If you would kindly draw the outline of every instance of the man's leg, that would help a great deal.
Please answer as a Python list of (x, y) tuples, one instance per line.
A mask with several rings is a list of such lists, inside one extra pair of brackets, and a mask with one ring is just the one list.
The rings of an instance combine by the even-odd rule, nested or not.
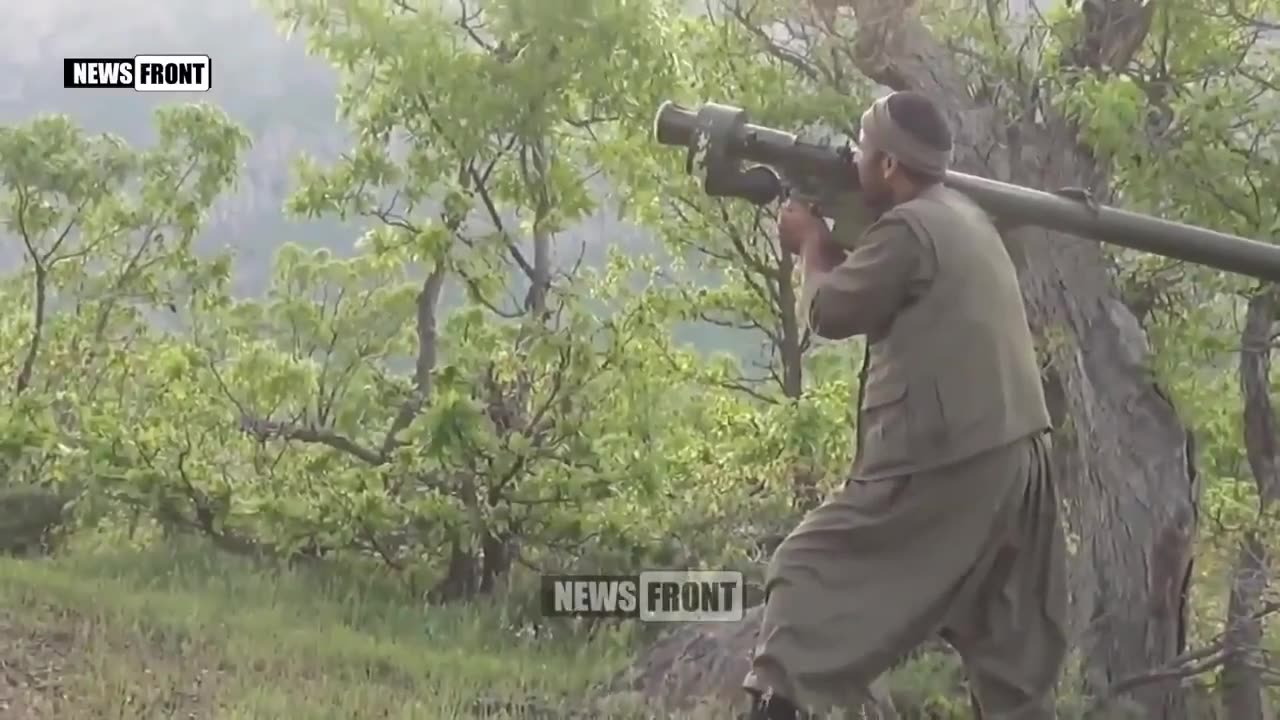
[(989, 544), (1008, 490), (1015, 488), (1007, 457), (1019, 449), (1011, 446), (936, 472), (872, 482), (850, 482), (843, 491), (809, 514), (775, 551), (766, 580), (766, 605), (752, 670), (744, 682), (745, 689), (764, 698), (775, 698), (776, 711), (759, 717), (796, 717), (789, 705), (816, 711), (862, 704), (873, 681), (908, 651), (937, 633), (950, 610), (955, 593)]
[(1054, 690), (1069, 647), (1065, 629), (1067, 604), (1065, 540), (1059, 517), (1059, 500), (1050, 468), (1048, 438), (1036, 438), (1017, 469), (1027, 479), (1009, 512), (1004, 540), (993, 545), (980, 576), (976, 576), (953, 611), (942, 634), (962, 656), (979, 709), (979, 720), (1051, 720), (1056, 717)]

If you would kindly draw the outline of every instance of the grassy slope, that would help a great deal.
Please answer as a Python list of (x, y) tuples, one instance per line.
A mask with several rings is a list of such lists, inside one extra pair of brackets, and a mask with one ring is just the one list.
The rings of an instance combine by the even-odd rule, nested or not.
[[(625, 666), (636, 646), (636, 628), (626, 626), (588, 638), (558, 626), (556, 639), (535, 640), (512, 629), (520, 624), (509, 617), (528, 601), (514, 594), (507, 602), (453, 609), (424, 608), (387, 581), (328, 569), (323, 573), (260, 567), (192, 543), (139, 550), (99, 539), (49, 559), (21, 560), (0, 556), (0, 717), (5, 720), (198, 718), (202, 720), (404, 718), (422, 719), (477, 717), (476, 702), (549, 705), (559, 697), (580, 712), (590, 687)], [(951, 658), (926, 655), (890, 673), (896, 699), (936, 719), (969, 717), (959, 669)], [(1078, 718), (1077, 697), (1059, 696), (1062, 718)], [(1217, 626), (1211, 609), (1199, 606), (1193, 616), (1200, 624)], [(619, 704), (617, 717), (636, 717)], [(1217, 588), (1222, 578), (1201, 578)], [(534, 717), (525, 713), (489, 717)]]
[(624, 659), (618, 642), (570, 640), (539, 646), (504, 629), (499, 612), (422, 610), (389, 589), (350, 579), (320, 581), (301, 572), (264, 570), (195, 549), (78, 552), (49, 561), (0, 560), (0, 718), (222, 718), (444, 718), (464, 716), (478, 697), (518, 700), (582, 694), (590, 684), (614, 671)]

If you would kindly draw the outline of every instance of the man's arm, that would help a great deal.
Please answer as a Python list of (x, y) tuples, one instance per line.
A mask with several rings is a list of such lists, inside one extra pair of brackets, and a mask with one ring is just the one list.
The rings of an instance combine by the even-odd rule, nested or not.
[(821, 337), (837, 340), (878, 331), (886, 327), (901, 308), (922, 293), (932, 275), (934, 258), (931, 250), (903, 220), (891, 219), (875, 224), (842, 261), (836, 261), (820, 248), (806, 248), (804, 260), (804, 284), (799, 311), (807, 317), (809, 328)]

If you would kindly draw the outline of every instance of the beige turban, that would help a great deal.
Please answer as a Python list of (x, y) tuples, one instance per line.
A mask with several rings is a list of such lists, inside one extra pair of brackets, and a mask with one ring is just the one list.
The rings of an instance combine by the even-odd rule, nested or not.
[(900, 162), (913, 170), (931, 175), (942, 175), (949, 169), (952, 153), (950, 149), (940, 150), (921, 141), (897, 124), (891, 116), (888, 106), (888, 99), (891, 95), (880, 98), (861, 117), (861, 129), (866, 139), (874, 148), (894, 156)]

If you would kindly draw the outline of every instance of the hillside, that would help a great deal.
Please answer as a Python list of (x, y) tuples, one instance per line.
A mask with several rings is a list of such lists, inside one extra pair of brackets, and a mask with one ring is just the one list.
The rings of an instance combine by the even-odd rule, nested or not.
[[(375, 573), (339, 577), (295, 569), (256, 566), (189, 541), (143, 551), (110, 547), (110, 538), (99, 537), (55, 559), (38, 561), (0, 557), (0, 718), (8, 720), (212, 717), (240, 720), (387, 718), (430, 720), (465, 717), (578, 718), (593, 687), (624, 666), (637, 626), (625, 623), (587, 632), (564, 625), (529, 633), (528, 620), (497, 603), (459, 608), (432, 608), (429, 613)], [(928, 658), (904, 664), (891, 675), (894, 696), (907, 707), (957, 684), (957, 666), (951, 658)], [(625, 694), (591, 709), (589, 718), (631, 720), (645, 716)], [(512, 592), (512, 605), (528, 605), (529, 586)]]
[[(1274, 238), (1280, 221), (1266, 191), (1280, 186), (1276, 58), (1256, 53), (1256, 30), (1280, 3), (1214, 16), (1192, 1), (1098, 0), (1027, 14), (1023, 35), (998, 5), (859, 0), (848, 14), (783, 2), (749, 14), (732, 0), (682, 16), (683, 0), (494, 0), (475, 21), (397, 12), (394, 0), (284, 0), (331, 63), (362, 77), (350, 95), (352, 140), (334, 112), (334, 75), (248, 0), (221, 4), (58, 1), (8, 12), (0, 46), (5, 229), (49, 245), (0, 260), (0, 556), (0, 612), (0, 718), (464, 717), (476, 698), (647, 701), (646, 714), (706, 719), (736, 713), (764, 612), (758, 604), (737, 623), (665, 626), (551, 617), (540, 609), (537, 576), (693, 568), (742, 571), (749, 588), (805, 575), (809, 532), (778, 545), (805, 516), (854, 554), (861, 600), (770, 605), (872, 645), (867, 676), (892, 674), (904, 719), (968, 717), (975, 698), (988, 714), (1017, 714), (1056, 679), (1058, 717), (1269, 720), (1275, 701), (1277, 511), (1276, 346), (1280, 293), (1252, 277), (1103, 251), (1095, 244), (1030, 225), (1003, 232), (1012, 266), (963, 208), (944, 232), (927, 211), (920, 246), (937, 257), (925, 297), (951, 334), (936, 348), (896, 318), (856, 338), (807, 348), (788, 257), (775, 255), (775, 218), (711, 201), (682, 176), (681, 155), (651, 139), (652, 110), (666, 99), (734, 101), (771, 128), (833, 127), (864, 112), (874, 81), (922, 91), (938, 106), (898, 113), (898, 159), (950, 123), (955, 170), (1045, 188), (1078, 187), (1241, 236)], [(1004, 485), (937, 504), (894, 508), (919, 477), (849, 483), (858, 455), (920, 459), (1008, 414), (1001, 396), (1044, 400), (1052, 444)], [(984, 648), (949, 590), (912, 583), (918, 557), (987, 589), (1032, 584), (1052, 625), (1030, 660)], [(60, 89), (62, 57), (205, 52), (214, 58), (215, 92), (193, 98)], [(633, 260), (659, 236), (704, 262), (671, 284), (664, 269), (565, 278), (550, 265), (616, 248)], [(368, 192), (394, 193), (419, 209), (350, 262), (361, 227), (286, 220), (283, 204), (317, 217), (368, 215)], [(873, 612), (877, 602), (902, 603), (902, 627), (942, 620), (975, 650), (964, 679), (941, 644), (915, 648)], [(201, 248), (234, 250), (237, 299), (164, 228), (194, 228), (197, 214), (210, 215)], [(490, 297), (521, 294), (511, 276), (553, 281), (520, 318), (482, 301), (457, 308), (464, 281)], [(626, 195), (630, 228), (604, 209), (561, 234), (591, 207), (574, 160)], [(164, 154), (88, 140), (48, 114), (146, 146), (157, 106), (192, 99), (164, 114)], [(201, 189), (242, 181), (213, 211), (187, 203), (188, 166), (202, 172)], [(740, 350), (764, 335), (775, 352), (762, 368), (681, 348)], [(302, 153), (338, 160), (333, 174), (312, 173), (296, 199), (291, 164)], [(879, 166), (895, 199), (918, 198), (926, 188), (888, 162)], [(848, 297), (819, 318), (821, 332), (878, 303)], [(860, 278), (914, 286), (890, 266), (861, 265), (875, 252), (856, 252)], [(992, 360), (991, 343), (1022, 344), (1025, 373)], [(468, 217), (533, 207), (494, 233)], [(225, 160), (240, 136), (223, 111), (255, 141), (241, 168)], [(448, 204), (443, 226), (421, 228), (432, 200)], [(838, 257), (813, 224), (804, 249)], [(771, 680), (786, 700), (820, 696)], [(940, 533), (947, 523), (968, 524), (953, 543)]]
[(259, 568), (183, 544), (181, 548), (144, 553), (86, 549), (52, 562), (37, 563), (0, 557), (0, 717), (8, 720), (126, 718), (145, 720), (176, 717), (246, 719), (379, 717), (424, 720), (464, 717), (481, 700), (518, 704), (530, 694), (545, 698), (579, 695), (625, 662), (615, 637), (589, 643), (573, 637), (550, 643), (518, 638), (499, 612), (439, 609), (424, 615), (420, 606), (375, 580), (325, 578), (312, 573)]

